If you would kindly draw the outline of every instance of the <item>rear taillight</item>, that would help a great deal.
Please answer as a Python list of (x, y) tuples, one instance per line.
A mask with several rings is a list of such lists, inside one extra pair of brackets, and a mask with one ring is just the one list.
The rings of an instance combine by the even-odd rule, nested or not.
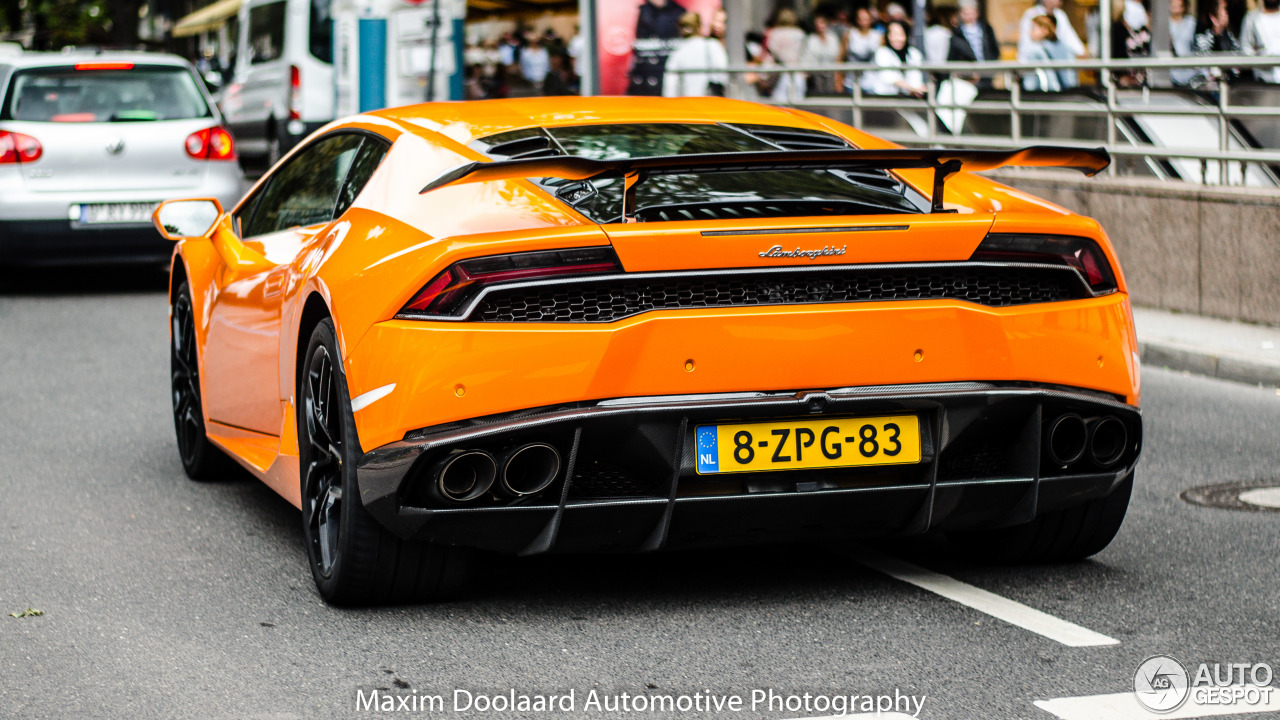
[(199, 160), (232, 160), (236, 158), (233, 139), (227, 130), (218, 126), (194, 132), (185, 139), (185, 151), (191, 158)]
[(301, 120), (302, 92), (300, 74), (299, 68), (295, 65), (290, 65), (290, 88), (291, 86), (289, 120)]
[(16, 132), (0, 131), (0, 164), (32, 163), (38, 160), (42, 155), (43, 149), (38, 140), (31, 136)]
[(1100, 247), (1090, 238), (1068, 236), (1023, 234), (991, 234), (984, 239), (969, 260), (977, 261), (1051, 263), (1069, 265), (1079, 272), (1095, 293), (1111, 292), (1117, 289), (1114, 273)]
[(455, 315), (466, 307), (487, 286), (499, 283), (525, 281), (573, 275), (603, 274), (622, 271), (621, 265), (612, 247), (591, 247), (562, 250), (545, 251), (482, 257), (455, 263), (432, 279), (399, 313), (397, 317), (443, 317)]

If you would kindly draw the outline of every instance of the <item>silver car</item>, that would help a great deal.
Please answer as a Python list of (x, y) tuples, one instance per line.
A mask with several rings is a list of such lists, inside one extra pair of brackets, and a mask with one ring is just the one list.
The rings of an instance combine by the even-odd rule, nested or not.
[(144, 53), (24, 53), (0, 59), (0, 264), (13, 265), (164, 261), (172, 254), (172, 244), (162, 239), (149, 220), (154, 207), (165, 199), (214, 196), (226, 207), (233, 207), (245, 189), (232, 138), (193, 68), (179, 56)]

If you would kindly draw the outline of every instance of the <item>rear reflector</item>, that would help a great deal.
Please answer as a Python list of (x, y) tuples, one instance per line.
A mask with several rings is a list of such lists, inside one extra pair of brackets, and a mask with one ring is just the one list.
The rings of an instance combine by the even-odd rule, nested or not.
[(20, 133), (5, 131), (0, 131), (0, 164), (33, 163), (42, 157), (43, 150), (42, 145), (33, 137)]
[(533, 252), (483, 257), (457, 262), (433, 278), (400, 312), (400, 317), (427, 317), (452, 315), (463, 308), (487, 286), (499, 283), (517, 282), (571, 275), (587, 275), (619, 272), (623, 269), (612, 247), (591, 247), (562, 250)]
[(970, 261), (1021, 262), (1048, 263), (1069, 265), (1077, 270), (1095, 293), (1111, 292), (1118, 288), (1111, 268), (1100, 247), (1092, 240), (1084, 237), (1028, 234), (989, 234), (981, 243), (971, 257)]
[(194, 132), (185, 139), (185, 151), (191, 158), (199, 160), (232, 160), (236, 158), (233, 139), (227, 130), (218, 126)]

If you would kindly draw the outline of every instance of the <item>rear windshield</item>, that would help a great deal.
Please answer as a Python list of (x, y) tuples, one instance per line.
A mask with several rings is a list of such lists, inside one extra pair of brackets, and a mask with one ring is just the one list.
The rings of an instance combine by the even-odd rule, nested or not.
[[(806, 170), (784, 170), (653, 176), (637, 188), (637, 220), (646, 221), (914, 213), (928, 208), (918, 194), (892, 175), (880, 171)], [(788, 150), (788, 145), (766, 139), (774, 136), (745, 127), (714, 124), (649, 123), (645, 124), (618, 124), (526, 129), (488, 137), (475, 145), (497, 159), (537, 156), (572, 155), (601, 160), (689, 154)], [(622, 179), (605, 179), (588, 182), (544, 178), (539, 183), (595, 222), (616, 222), (621, 220), (623, 185)], [(821, 134), (843, 145), (835, 136)]]
[(0, 118), (13, 120), (43, 122), (109, 122), (154, 121), (210, 117), (211, 113), (190, 72), (184, 68), (159, 66), (135, 67), (125, 69), (77, 69), (70, 67), (25, 69), (14, 74)]

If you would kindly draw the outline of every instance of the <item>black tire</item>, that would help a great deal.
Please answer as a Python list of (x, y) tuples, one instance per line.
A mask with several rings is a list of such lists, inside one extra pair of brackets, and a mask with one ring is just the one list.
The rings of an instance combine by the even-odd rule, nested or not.
[(303, 361), (298, 384), (298, 429), (304, 536), (310, 565), (319, 593), (327, 602), (338, 605), (366, 605), (441, 600), (454, 594), (464, 585), (471, 554), (464, 549), (401, 540), (379, 525), (360, 502), (355, 471), (361, 453), (332, 321), (326, 318), (313, 330)]
[(1129, 473), (1108, 495), (1077, 506), (1045, 514), (1026, 524), (1001, 529), (948, 533), (952, 548), (969, 559), (980, 562), (1014, 564), (1066, 562), (1084, 559), (1101, 551), (1114, 539), (1124, 520), (1132, 491), (1133, 473)]
[(171, 393), (177, 443), (184, 470), (190, 479), (204, 481), (222, 477), (233, 471), (233, 463), (223, 452), (209, 441), (205, 431), (199, 375), (199, 361), (195, 338), (193, 305), (188, 284), (184, 281), (179, 288), (171, 310)]

